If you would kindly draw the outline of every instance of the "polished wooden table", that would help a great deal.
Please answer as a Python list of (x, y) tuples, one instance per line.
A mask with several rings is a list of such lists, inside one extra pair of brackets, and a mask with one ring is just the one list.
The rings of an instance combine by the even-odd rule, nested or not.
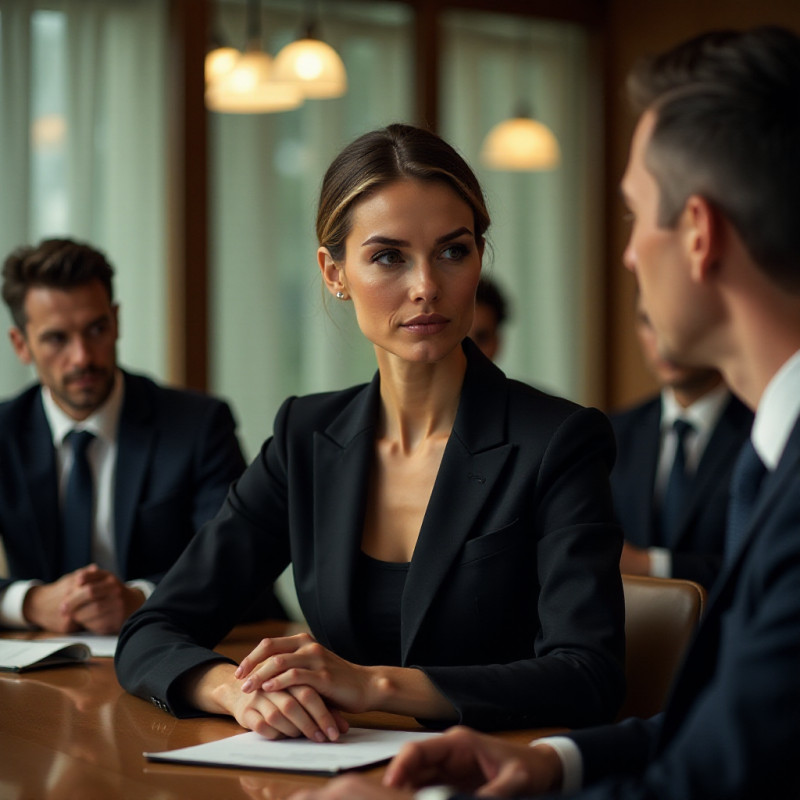
[[(84, 664), (36, 670), (19, 675), (0, 671), (0, 798), (31, 800), (42, 798), (169, 800), (176, 798), (284, 798), (299, 788), (323, 783), (328, 778), (248, 769), (159, 764), (146, 761), (142, 752), (172, 749), (219, 739), (244, 731), (230, 718), (176, 719), (145, 701), (127, 694), (118, 684), (111, 659), (95, 658)], [(260, 638), (297, 632), (303, 628), (275, 622), (238, 626), (219, 647), (220, 652), (238, 660), (248, 653)], [(374, 712), (347, 716), (351, 724), (366, 727), (423, 730), (412, 718)], [(523, 742), (549, 731), (514, 731), (497, 735)], [(364, 773), (379, 780), (384, 768), (374, 768)]]

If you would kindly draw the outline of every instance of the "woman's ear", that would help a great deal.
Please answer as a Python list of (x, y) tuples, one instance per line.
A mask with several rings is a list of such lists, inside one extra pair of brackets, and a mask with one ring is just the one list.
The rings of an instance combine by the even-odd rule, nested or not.
[(317, 253), (318, 263), (321, 270), (323, 279), (329, 292), (340, 299), (344, 299), (347, 295), (344, 280), (344, 272), (337, 264), (326, 247), (319, 247)]

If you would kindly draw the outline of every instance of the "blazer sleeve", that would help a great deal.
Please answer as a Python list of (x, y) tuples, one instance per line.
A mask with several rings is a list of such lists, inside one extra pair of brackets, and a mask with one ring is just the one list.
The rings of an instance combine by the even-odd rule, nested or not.
[(614, 458), (614, 440), (608, 420), (595, 409), (577, 409), (558, 426), (545, 449), (534, 483), (528, 488), (531, 494), (530, 531), (536, 537), (535, 560), (530, 579), (539, 583), (537, 609), (539, 629), (532, 647), (535, 656), (503, 664), (489, 663), (464, 666), (425, 666), (421, 668), (458, 711), (458, 722), (483, 729), (519, 727), (561, 726), (576, 727), (612, 721), (624, 696), (624, 605), (619, 564), (623, 533), (614, 520), (608, 477)]
[(115, 661), (119, 681), (126, 690), (179, 717), (199, 716), (200, 712), (187, 705), (176, 691), (179, 680), (188, 671), (203, 664), (228, 660), (212, 649), (246, 615), (248, 611), (289, 562), (289, 547), (285, 465), (271, 437), (265, 444), (260, 454), (232, 486), (216, 516), (199, 531), (144, 605), (127, 620), (120, 634)]

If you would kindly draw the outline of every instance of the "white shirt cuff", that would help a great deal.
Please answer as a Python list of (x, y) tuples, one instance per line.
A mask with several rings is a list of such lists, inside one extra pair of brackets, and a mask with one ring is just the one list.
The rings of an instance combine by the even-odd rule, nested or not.
[(567, 794), (577, 791), (582, 787), (583, 779), (583, 765), (582, 756), (576, 742), (564, 736), (551, 736), (533, 740), (529, 746), (547, 745), (553, 748), (561, 760), (563, 775), (561, 794)]
[(126, 582), (125, 585), (129, 588), (138, 589), (143, 593), (145, 600), (152, 594), (155, 588), (155, 584), (150, 581), (142, 579), (136, 579)]
[(666, 578), (672, 578), (672, 555), (670, 550), (664, 548), (652, 547), (647, 549), (650, 559), (650, 574), (653, 577)]
[(44, 585), (41, 580), (23, 580), (10, 583), (4, 590), (0, 590), (0, 625), (8, 628), (25, 629), (31, 629), (36, 628), (25, 619), (23, 613), (23, 604), (28, 591), (34, 586)]

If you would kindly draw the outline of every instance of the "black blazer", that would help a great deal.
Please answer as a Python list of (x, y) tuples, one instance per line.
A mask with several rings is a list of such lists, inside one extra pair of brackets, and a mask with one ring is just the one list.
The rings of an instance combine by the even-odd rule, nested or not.
[(584, 778), (591, 783), (605, 776), (625, 775), (579, 794), (581, 798), (601, 800), (716, 800), (800, 797), (800, 772), (797, 768), (797, 744), (800, 740), (800, 681), (798, 670), (800, 662), (800, 426), (797, 422), (777, 469), (764, 480), (744, 543), (720, 575), (700, 627), (675, 681), (664, 713), (648, 721), (636, 720), (573, 734), (584, 757)]
[[(201, 526), (219, 510), (231, 484), (245, 468), (230, 408), (223, 402), (198, 393), (164, 388), (145, 377), (124, 373), (125, 391), (118, 432), (118, 449), (114, 488), (114, 531), (121, 580), (146, 579), (157, 583)], [(38, 579), (49, 583), (60, 577), (61, 530), (55, 456), (51, 433), (43, 408), (39, 384), (0, 405), (0, 530), (8, 561), (10, 579), (0, 580), (0, 589), (13, 580)], [(284, 613), (274, 597), (263, 599), (264, 613)]]
[[(466, 339), (468, 365), (453, 431), (447, 444), (412, 559), (402, 601), (400, 666), (420, 666), (458, 711), (460, 720), (483, 728), (542, 725), (577, 726), (612, 717), (623, 696), (623, 605), (618, 564), (622, 538), (613, 516), (608, 479), (615, 447), (605, 416), (509, 380)], [(117, 653), (118, 677), (125, 688), (180, 716), (194, 713), (174, 693), (175, 680), (193, 666), (222, 658), (210, 650), (237, 622), (242, 608), (265, 582), (271, 582), (291, 558), (300, 605), (317, 640), (355, 663), (369, 660), (371, 644), (355, 628), (353, 607), (370, 599), (353, 594), (353, 574), (362, 536), (379, 401), (379, 376), (370, 384), (339, 392), (288, 399), (277, 415), (273, 436), (231, 491), (219, 515), (205, 527), (145, 605), (125, 624)]]
[[(737, 453), (749, 435), (753, 417), (752, 412), (732, 395), (722, 413), (702, 455), (691, 488), (691, 493), (682, 516), (677, 537), (672, 549), (673, 577), (694, 580), (710, 588), (720, 569), (724, 544), (728, 488), (731, 472)], [(657, 510), (654, 503), (654, 487), (660, 449), (661, 397), (657, 397), (626, 411), (610, 415), (617, 442), (617, 460), (611, 475), (611, 482), (615, 509), (626, 539), (638, 547), (647, 548), (658, 544), (657, 523)]]

